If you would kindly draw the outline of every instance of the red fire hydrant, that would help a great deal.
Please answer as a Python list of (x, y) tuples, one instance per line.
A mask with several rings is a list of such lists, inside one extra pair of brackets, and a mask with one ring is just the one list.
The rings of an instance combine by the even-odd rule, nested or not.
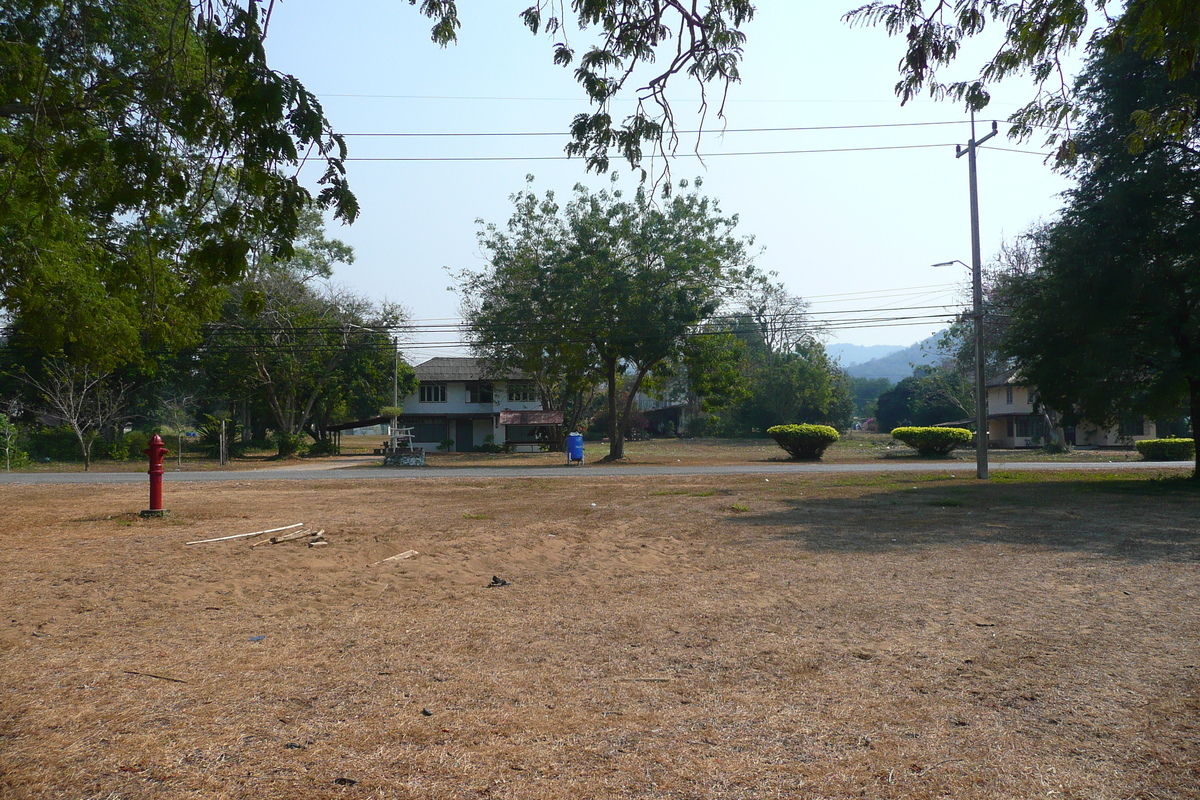
[(168, 512), (164, 511), (162, 505), (163, 461), (169, 450), (165, 447), (161, 438), (158, 434), (154, 434), (150, 440), (148, 448), (143, 451), (149, 457), (150, 501), (150, 508), (141, 512), (141, 517), (164, 517)]

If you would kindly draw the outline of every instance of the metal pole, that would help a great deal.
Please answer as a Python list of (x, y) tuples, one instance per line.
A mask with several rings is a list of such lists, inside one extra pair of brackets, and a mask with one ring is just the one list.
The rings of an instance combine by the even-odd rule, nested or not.
[[(391, 426), (390, 448), (394, 456), (398, 446), (398, 378), (399, 360), (398, 337), (393, 337), (394, 360), (393, 381), (393, 414)], [(409, 440), (410, 447), (412, 442)]]
[(973, 309), (975, 349), (976, 439), (977, 479), (989, 480), (988, 451), (988, 415), (984, 350), (982, 275), (982, 266), (978, 201), (977, 158), (977, 147), (998, 133), (997, 123), (993, 121), (991, 133), (977, 141), (975, 137), (975, 119), (972, 111), (971, 120), (971, 138), (965, 151), (959, 146), (956, 157), (961, 157), (965, 152), (968, 156), (970, 213), (971, 227)]

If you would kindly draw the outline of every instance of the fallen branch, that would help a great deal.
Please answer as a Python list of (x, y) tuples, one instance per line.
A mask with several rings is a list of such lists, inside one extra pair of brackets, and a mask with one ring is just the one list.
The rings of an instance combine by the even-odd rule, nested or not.
[(372, 566), (378, 565), (387, 562), (402, 560), (404, 560), (412, 557), (418, 555), (418, 551), (410, 550), (386, 558), (376, 562)]
[(156, 674), (130, 670), (124, 670), (124, 673), (132, 675), (149, 677), (170, 682), (187, 683), (188, 681), (181, 679), (158, 675)]
[(291, 525), (249, 533), (238, 534), (208, 539), (193, 541), (185, 543), (187, 545), (193, 545), (197, 544), (223, 541), (242, 538), (246, 538), (273, 533), (303, 526), (304, 523), (297, 523)]

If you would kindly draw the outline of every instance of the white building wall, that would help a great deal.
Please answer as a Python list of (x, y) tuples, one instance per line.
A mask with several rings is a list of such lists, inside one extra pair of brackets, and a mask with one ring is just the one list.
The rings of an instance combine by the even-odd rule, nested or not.
[[(1131, 437), (1120, 437), (1119, 426), (1103, 428), (1086, 422), (1076, 427), (1076, 446), (1089, 447), (1110, 447), (1125, 446), (1135, 441), (1156, 438), (1155, 421), (1144, 419), (1144, 434)], [(1029, 415), (1038, 413), (1032, 401), (1037, 395), (1027, 387), (1014, 385), (1012, 389), (1013, 397), (1010, 404), (1006, 386), (988, 387), (989, 414)], [(1045, 443), (1045, 437), (1036, 442), (1030, 437), (1008, 436), (1008, 420), (1004, 418), (989, 419), (989, 441), (1005, 447), (1034, 447)]]

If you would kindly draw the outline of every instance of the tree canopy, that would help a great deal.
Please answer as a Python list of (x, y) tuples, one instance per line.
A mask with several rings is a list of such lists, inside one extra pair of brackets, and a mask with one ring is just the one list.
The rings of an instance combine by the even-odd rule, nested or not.
[[(530, 188), (513, 196), (517, 210), (504, 230), (494, 225), (484, 227), (480, 241), (491, 262), (484, 271), (460, 275), (460, 290), (474, 350), (490, 364), (514, 367), (537, 377), (545, 387), (552, 381), (601, 381), (609, 388), (610, 458), (622, 458), (625, 423), (644, 380), (657, 366), (685, 362), (684, 344), (713, 316), (736, 284), (751, 270), (747, 239), (735, 236), (737, 217), (726, 217), (714, 202), (683, 182), (670, 202), (655, 206), (643, 186), (629, 196), (617, 187), (596, 192), (577, 185), (573, 201), (560, 208), (551, 192), (539, 199)], [(616, 392), (621, 374), (627, 375), (624, 399)]]
[(394, 304), (376, 304), (328, 281), (335, 263), (352, 263), (354, 251), (341, 241), (327, 237), (319, 214), (304, 213), (293, 257), (285, 260), (265, 255), (255, 261), (251, 275), (232, 288), (217, 321), (205, 326), (205, 341), (194, 360), (210, 401), (220, 397), (226, 407), (237, 403), (271, 424), (280, 456), (296, 451), (304, 434), (328, 446), (325, 427), (336, 422), (378, 416), (391, 399), (392, 371), (399, 368), (398, 387), (405, 395), (415, 388), (415, 376), (410, 366), (397, 360), (395, 346), (389, 332), (405, 319), (405, 312)]
[[(51, 349), (104, 366), (140, 358), (145, 351), (194, 343), (200, 323), (219, 309), (222, 287), (241, 277), (253, 242), (264, 242), (277, 257), (290, 257), (300, 211), (313, 201), (346, 222), (354, 219), (358, 209), (343, 176), (344, 143), (332, 130), (316, 98), (294, 78), (269, 69), (263, 47), (266, 18), (258, 3), (140, 0), (136, 2), (15, 0), (0, 13), (0, 236), (6, 244), (0, 259), (0, 295), (4, 308)], [(315, 198), (296, 176), (298, 164), (310, 155), (325, 161)]]
[(973, 411), (971, 383), (956, 373), (935, 370), (927, 373), (906, 378), (880, 395), (877, 400), (876, 421), (880, 432), (889, 432), (897, 426), (929, 426), (968, 418)]
[(1077, 186), (1066, 194), (1068, 203), (1060, 219), (1049, 227), (1040, 247), (1040, 266), (1016, 287), (1013, 323), (1006, 344), (1025, 376), (1051, 408), (1096, 422), (1110, 421), (1123, 412), (1170, 413), (1184, 403), (1190, 405), (1194, 429), (1200, 414), (1200, 219), (1195, 211), (1200, 197), (1200, 123), (1194, 120), (1178, 139), (1155, 142), (1133, 153), (1123, 143), (1136, 130), (1136, 110), (1165, 104), (1180, 92), (1200, 94), (1200, 68), (1171, 81), (1157, 62), (1128, 51), (1093, 56), (1077, 90), (1088, 111), (1078, 138)]
[[(196, 343), (201, 324), (218, 314), (227, 287), (243, 277), (257, 247), (280, 259), (291, 259), (300, 216), (310, 203), (349, 223), (359, 210), (345, 178), (346, 145), (327, 120), (318, 99), (295, 78), (269, 68), (264, 45), (274, 0), (12, 0), (0, 9), (0, 241), (0, 309), (52, 351), (105, 368)], [(754, 15), (750, 0), (713, 0), (705, 4), (628, 0), (537, 0), (521, 14), (530, 30), (551, 39), (553, 63), (573, 69), (592, 109), (573, 118), (568, 153), (583, 157), (588, 168), (605, 171), (611, 152), (637, 165), (647, 141), (668, 148), (674, 126), (665, 90), (672, 77), (684, 74), (702, 87), (736, 81), (744, 37), (738, 27)], [(408, 0), (432, 21), (431, 38), (442, 46), (454, 41), (460, 24), (455, 0)], [(668, 55), (640, 88), (637, 110), (622, 119), (613, 118), (613, 99), (662, 54)], [(313, 159), (323, 165), (314, 197), (298, 174)], [(588, 46), (573, 44), (569, 35), (586, 30)]]
[(711, 429), (723, 435), (736, 436), (763, 436), (771, 426), (793, 424), (822, 424), (845, 430), (852, 424), (853, 408), (848, 375), (829, 358), (822, 342), (822, 329), (809, 318), (807, 302), (789, 292), (772, 274), (754, 275), (739, 288), (731, 317), (731, 331), (744, 345), (738, 367), (745, 380), (739, 397), (713, 415)]

